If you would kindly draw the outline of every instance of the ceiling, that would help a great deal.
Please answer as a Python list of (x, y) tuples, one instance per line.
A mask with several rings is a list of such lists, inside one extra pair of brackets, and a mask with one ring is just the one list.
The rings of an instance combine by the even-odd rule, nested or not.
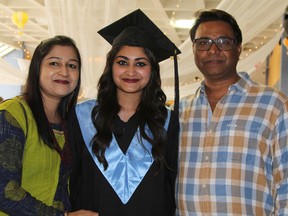
[[(33, 53), (33, 51), (40, 41), (49, 37), (48, 20), (45, 9), (45, 0), (0, 0), (0, 43), (0, 52), (2, 52), (2, 56), (10, 51), (8, 45), (18, 49), (20, 45), (18, 41), (24, 41), (25, 48), (31, 53)], [(170, 20), (185, 19), (191, 19), (195, 11), (205, 8), (208, 9), (216, 8), (219, 3), (221, 3), (221, 0), (158, 0), (160, 1), (152, 0), (145, 0), (141, 1), (139, 0), (137, 6), (143, 10), (167, 35), (174, 43), (178, 46), (188, 38), (189, 29), (175, 28), (170, 25)], [(273, 37), (281, 27), (282, 19), (282, 15), (279, 13), (279, 18), (276, 20), (263, 31), (258, 34), (258, 36), (253, 38), (244, 44), (242, 56), (244, 56), (256, 49), (263, 43), (263, 40)], [(25, 26), (22, 34), (20, 35), (16, 25), (11, 21), (12, 14), (17, 11), (24, 11), (29, 15), (29, 19)], [(78, 0), (70, 0), (74, 2)], [(90, 18), (93, 22), (93, 17)]]
[[(10, 45), (16, 48), (19, 48), (19, 41), (25, 41), (25, 45), (28, 50), (32, 52), (42, 39), (46, 39), (49, 35), (44, 5), (44, 0), (24, 0), (26, 1), (20, 0), (0, 0), (0, 42)], [(19, 34), (17, 26), (12, 22), (12, 14), (17, 11), (25, 11), (29, 15), (29, 19), (27, 23), (24, 27), (22, 35)]]
[[(56, 34), (65, 34), (72, 37), (80, 48), (85, 73), (82, 73), (82, 84), (84, 97), (94, 97), (96, 93), (96, 85), (105, 65), (106, 54), (110, 48), (109, 44), (104, 42), (97, 32), (101, 28), (127, 14), (139, 8), (178, 46), (182, 53), (178, 56), (179, 80), (181, 97), (189, 94), (199, 85), (203, 77), (194, 62), (189, 35), (189, 29), (176, 28), (171, 25), (171, 21), (182, 19), (192, 19), (194, 12), (205, 9), (220, 8), (232, 14), (236, 19), (242, 31), (243, 37), (242, 52), (237, 66), (240, 71), (247, 71), (254, 81), (265, 84), (267, 67), (265, 61), (281, 37), (282, 31), (283, 14), (288, 4), (288, 0), (171, 0), (0, 0), (0, 84), (5, 83), (12, 83), (22, 72), (21, 84), (25, 79), (25, 75), (29, 61), (21, 59), (26, 70), (16, 71), (1, 64), (6, 59), (1, 57), (11, 51), (11, 47), (15, 49), (25, 48), (31, 56), (39, 42)], [(173, 98), (174, 91), (173, 60), (161, 61), (161, 77), (163, 89), (169, 98)], [(17, 11), (25, 11), (30, 17), (20, 35), (17, 27), (12, 21), (12, 14)], [(12, 81), (6, 77), (14, 75)]]

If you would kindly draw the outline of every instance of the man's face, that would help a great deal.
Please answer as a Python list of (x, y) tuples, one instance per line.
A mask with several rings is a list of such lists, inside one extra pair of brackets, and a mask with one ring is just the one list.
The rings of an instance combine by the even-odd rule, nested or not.
[[(204, 76), (206, 78), (214, 80), (220, 79), (221, 80), (235, 75), (236, 71), (236, 67), (242, 50), (241, 45), (237, 45), (237, 42), (234, 42), (232, 47), (228, 50), (220, 50), (214, 42), (209, 49), (205, 51), (201, 50), (197, 50), (195, 42), (193, 45), (193, 50), (195, 63)], [(235, 39), (234, 32), (229, 24), (221, 21), (210, 21), (201, 23), (197, 29), (195, 36), (196, 40), (200, 38), (209, 39), (216, 40), (214, 39), (223, 38)]]

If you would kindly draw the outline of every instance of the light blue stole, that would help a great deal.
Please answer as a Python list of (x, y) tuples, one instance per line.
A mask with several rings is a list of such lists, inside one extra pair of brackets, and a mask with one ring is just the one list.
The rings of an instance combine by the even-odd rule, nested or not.
[[(142, 146), (140, 140), (140, 132), (138, 128), (130, 144), (126, 154), (124, 154), (118, 145), (113, 133), (112, 136), (112, 140), (109, 147), (105, 150), (105, 156), (108, 163), (108, 167), (105, 171), (103, 166), (94, 154), (90, 143), (96, 132), (96, 130), (92, 122), (91, 115), (92, 110), (96, 104), (96, 100), (87, 100), (76, 105), (76, 112), (85, 143), (95, 163), (106, 179), (110, 184), (124, 205), (127, 203), (146, 174), (153, 162), (154, 161), (151, 153), (152, 145), (146, 140), (142, 138)], [(165, 125), (165, 129), (167, 130), (171, 113), (168, 107), (168, 116)], [(145, 131), (149, 137), (153, 137), (148, 127), (145, 127)]]

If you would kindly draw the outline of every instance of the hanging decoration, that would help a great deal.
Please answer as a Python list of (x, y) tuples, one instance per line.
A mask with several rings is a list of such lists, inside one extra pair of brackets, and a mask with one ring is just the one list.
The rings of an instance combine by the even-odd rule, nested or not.
[(286, 53), (288, 56), (288, 5), (285, 10), (283, 24), (284, 31), (283, 36), (283, 44), (286, 48)]
[(286, 47), (288, 50), (288, 37), (286, 37), (283, 39), (283, 43)]
[(30, 54), (28, 50), (26, 49), (25, 44), (22, 38), (23, 31), (24, 27), (27, 22), (29, 18), (28, 14), (25, 12), (21, 11), (17, 11), (12, 14), (12, 22), (17, 26), (18, 30), (18, 36), (15, 37), (18, 38), (18, 44), (19, 48), (23, 50), (25, 60), (26, 59), (30, 59)]
[(17, 24), (18, 30), (18, 34), (21, 35), (23, 34), (23, 29), (29, 18), (27, 13), (22, 11), (17, 11), (13, 13), (12, 17), (12, 21), (16, 26)]
[(284, 37), (283, 40), (283, 44), (286, 48), (286, 53), (288, 56), (288, 37)]

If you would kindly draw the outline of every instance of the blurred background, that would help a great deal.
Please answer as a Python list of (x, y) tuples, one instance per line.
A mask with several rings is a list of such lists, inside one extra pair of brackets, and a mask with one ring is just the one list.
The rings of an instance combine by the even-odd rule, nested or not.
[[(193, 23), (193, 13), (199, 10), (217, 8), (227, 11), (235, 17), (242, 31), (243, 37), (243, 51), (238, 66), (238, 71), (247, 71), (255, 81), (275, 87), (288, 94), (288, 37), (288, 14), (287, 10), (288, 0), (161, 0), (24, 0), (0, 0), (0, 95), (5, 99), (19, 94), (25, 82), (31, 57), (35, 48), (42, 40), (55, 35), (62, 34), (72, 37), (76, 42), (81, 52), (83, 64), (81, 95), (78, 100), (95, 97), (97, 93), (97, 83), (104, 66), (107, 52), (112, 48), (106, 41), (97, 34), (98, 30), (125, 15), (139, 8), (169, 37), (182, 52), (178, 57), (178, 64), (180, 80), (180, 96), (183, 97), (194, 92), (203, 78), (194, 63), (192, 51), (192, 44), (189, 37), (189, 30)], [(174, 71), (173, 60), (169, 59), (161, 62), (161, 69), (162, 85), (168, 99), (172, 101), (174, 97)]]

